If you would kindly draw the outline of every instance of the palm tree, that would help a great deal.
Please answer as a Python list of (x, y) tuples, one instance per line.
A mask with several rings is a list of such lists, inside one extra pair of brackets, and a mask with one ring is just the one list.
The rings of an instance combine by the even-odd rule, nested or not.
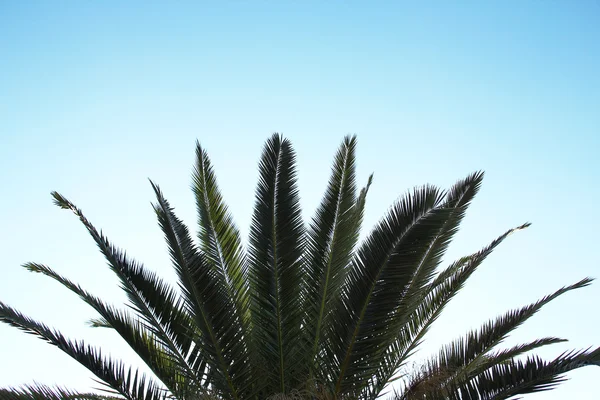
[(43, 264), (25, 263), (27, 270), (47, 275), (77, 294), (100, 315), (90, 324), (115, 330), (133, 349), (153, 373), (146, 374), (81, 341), (76, 341), (0, 302), (0, 319), (58, 347), (92, 372), (102, 384), (106, 394), (78, 393), (63, 388), (34, 385), (0, 390), (0, 399), (267, 399), (305, 398), (314, 399), (376, 399), (390, 392), (390, 381), (402, 380), (392, 395), (396, 399), (501, 399), (550, 389), (563, 380), (566, 371), (600, 362), (600, 349), (566, 352), (550, 362), (528, 354), (532, 350), (564, 340), (550, 336), (502, 350), (497, 346), (514, 330), (546, 304), (569, 291), (589, 285), (592, 279), (585, 279), (557, 291), (528, 306), (508, 312), (447, 345), (416, 370), (406, 362), (418, 348), (436, 318), (484, 260), (508, 236), (528, 223), (507, 231), (482, 250), (462, 258), (438, 271), (443, 256), (482, 180), (483, 172), (471, 174), (446, 191), (428, 185), (412, 190), (397, 201), (361, 244), (357, 244), (370, 180), (357, 194), (355, 171), (356, 137), (346, 137), (338, 150), (324, 197), (307, 227), (302, 220), (296, 178), (295, 155), (289, 141), (276, 134), (267, 141), (259, 165), (259, 179), (249, 238), (246, 248), (222, 198), (206, 151), (197, 143), (193, 185), (198, 214), (197, 241), (178, 217), (158, 186), (152, 183), (157, 199), (154, 208), (179, 280), (177, 289), (129, 257), (99, 232), (77, 207), (59, 193), (52, 193), (55, 204), (76, 214), (94, 240), (128, 296), (129, 308), (115, 308)]

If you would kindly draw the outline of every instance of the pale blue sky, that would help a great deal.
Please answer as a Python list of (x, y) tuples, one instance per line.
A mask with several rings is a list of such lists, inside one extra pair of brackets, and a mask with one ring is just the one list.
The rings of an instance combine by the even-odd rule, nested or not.
[[(114, 354), (128, 359), (131, 354), (113, 333), (85, 326), (93, 312), (58, 284), (19, 268), (26, 261), (43, 262), (115, 303), (124, 299), (94, 244), (73, 216), (53, 206), (49, 193), (56, 189), (75, 202), (111, 239), (149, 267), (171, 279), (175, 275), (149, 202), (154, 200), (146, 177), (157, 181), (180, 214), (192, 227), (195, 221), (193, 197), (189, 187), (196, 138), (210, 151), (223, 193), (243, 233), (247, 234), (262, 142), (274, 131), (283, 132), (294, 144), (298, 154), (300, 187), (305, 216), (311, 216), (324, 189), (334, 152), (345, 133), (358, 133), (359, 177), (363, 183), (372, 171), (376, 177), (368, 201), (364, 231), (368, 231), (397, 196), (410, 187), (428, 182), (447, 187), (473, 170), (486, 170), (486, 181), (448, 255), (447, 261), (480, 248), (508, 228), (531, 220), (533, 227), (510, 238), (483, 266), (438, 322), (417, 360), (465, 331), (510, 308), (526, 304), (559, 287), (589, 276), (600, 278), (600, 266), (596, 254), (600, 217), (595, 209), (600, 193), (600, 3), (596, 1), (433, 1), (417, 7), (417, 2), (286, 1), (186, 2), (145, 2), (13, 1), (0, 1), (0, 166), (3, 194), (0, 198), (1, 300), (74, 336), (107, 346)], [(52, 346), (7, 326), (0, 326), (0, 386), (36, 381), (85, 389), (94, 385), (87, 371)], [(567, 337), (571, 342), (539, 352), (550, 358), (565, 349), (600, 345), (598, 314), (600, 282), (557, 300), (519, 330), (509, 342), (547, 336)], [(590, 368), (569, 374), (570, 381), (554, 391), (527, 397), (533, 399), (597, 399), (600, 370)]]

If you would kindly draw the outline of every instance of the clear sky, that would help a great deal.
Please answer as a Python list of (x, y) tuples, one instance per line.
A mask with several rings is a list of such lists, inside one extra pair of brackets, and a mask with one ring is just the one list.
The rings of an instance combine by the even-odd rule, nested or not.
[[(112, 332), (87, 327), (85, 322), (96, 314), (55, 282), (19, 268), (26, 261), (43, 262), (117, 305), (123, 298), (100, 253), (75, 217), (51, 204), (50, 190), (57, 190), (75, 202), (115, 243), (169, 279), (174, 279), (165, 244), (149, 203), (154, 199), (146, 177), (157, 181), (178, 212), (193, 228), (195, 220), (194, 201), (189, 186), (196, 138), (209, 150), (225, 197), (244, 235), (248, 232), (261, 147), (272, 132), (284, 132), (297, 149), (302, 206), (309, 219), (324, 190), (334, 152), (344, 134), (359, 134), (358, 166), (361, 183), (374, 171), (375, 179), (368, 200), (364, 231), (368, 231), (396, 198), (408, 188), (428, 182), (446, 187), (476, 169), (486, 170), (485, 182), (448, 254), (447, 262), (480, 248), (508, 228), (530, 221), (533, 227), (512, 237), (490, 257), (440, 319), (416, 360), (422, 359), (446, 342), (506, 310), (535, 301), (543, 295), (586, 276), (600, 277), (598, 249), (600, 157), (600, 2), (596, 1), (473, 1), (391, 2), (313, 1), (157, 2), (9, 1), (0, 1), (0, 210), (0, 299), (72, 336), (105, 346), (116, 356), (136, 360)], [(86, 370), (53, 347), (3, 324), (0, 328), (0, 386), (36, 381), (85, 389), (95, 385)], [(600, 282), (560, 298), (528, 322), (507, 343), (547, 336), (567, 337), (571, 342), (538, 352), (550, 358), (567, 349), (600, 345), (598, 310), (600, 287)], [(569, 374), (570, 381), (554, 391), (527, 397), (533, 399), (598, 399), (599, 368), (589, 368)]]

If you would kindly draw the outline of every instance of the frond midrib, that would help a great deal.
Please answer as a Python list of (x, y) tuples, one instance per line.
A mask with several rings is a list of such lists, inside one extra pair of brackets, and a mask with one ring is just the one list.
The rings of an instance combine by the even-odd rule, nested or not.
[(278, 205), (277, 201), (278, 193), (278, 185), (280, 177), (282, 145), (281, 143), (278, 149), (275, 171), (275, 178), (273, 192), (272, 226), (271, 230), (272, 234), (273, 262), (273, 266), (275, 285), (276, 311), (277, 331), (280, 369), (280, 385), (281, 393), (285, 393), (285, 374), (284, 351), (282, 324), (281, 295), (280, 291), (277, 244), (277, 215)]

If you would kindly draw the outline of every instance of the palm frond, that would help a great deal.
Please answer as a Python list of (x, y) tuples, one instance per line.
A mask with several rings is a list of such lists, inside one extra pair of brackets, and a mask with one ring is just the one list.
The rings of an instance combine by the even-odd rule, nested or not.
[(547, 337), (516, 345), (506, 349), (496, 351), (486, 354), (480, 358), (479, 362), (470, 369), (469, 375), (473, 376), (484, 371), (493, 366), (496, 365), (511, 361), (517, 357), (525, 354), (531, 351), (542, 347), (568, 341), (565, 339), (551, 337)]
[(497, 318), (486, 323), (477, 331), (470, 331), (462, 338), (457, 340), (443, 348), (437, 358), (440, 363), (457, 369), (455, 376), (459, 378), (472, 374), (485, 357), (515, 329), (539, 311), (546, 304), (567, 292), (587, 286), (591, 283), (592, 279), (586, 278), (574, 284), (562, 288), (534, 303), (520, 309), (512, 310)]
[(172, 393), (179, 393), (178, 382), (182, 381), (180, 374), (185, 373), (178, 364), (176, 358), (168, 348), (169, 343), (164, 343), (153, 333), (147, 330), (139, 321), (135, 320), (125, 312), (108, 305), (98, 298), (92, 295), (76, 284), (44, 265), (33, 263), (28, 263), (23, 266), (30, 271), (43, 274), (59, 282), (77, 295), (100, 314), (103, 319), (103, 324), (112, 327), (127, 343)]
[(196, 343), (196, 332), (190, 330), (189, 319), (180, 306), (179, 296), (175, 292), (168, 284), (158, 278), (155, 273), (148, 271), (139, 263), (127, 257), (126, 253), (116, 247), (100, 232), (94, 227), (79, 208), (57, 192), (52, 192), (55, 204), (61, 208), (72, 211), (80, 220), (94, 240), (107, 261), (110, 268), (120, 280), (121, 286), (131, 302), (131, 306), (146, 323), (146, 327), (152, 330), (177, 358), (180, 366), (194, 386), (200, 386), (204, 375), (202, 371), (196, 371), (185, 356)]
[(476, 172), (455, 184), (447, 193), (441, 208), (449, 210), (447, 217), (430, 242), (427, 250), (422, 254), (411, 280), (406, 289), (401, 302), (396, 311), (400, 324), (406, 322), (427, 293), (426, 289), (448, 246), (457, 231), (469, 205), (479, 190), (484, 176), (483, 172)]
[(305, 378), (307, 371), (298, 371), (298, 368), (305, 368), (304, 363), (296, 363), (294, 358), (303, 356), (305, 350), (298, 339), (302, 337), (301, 325), (303, 316), (301, 287), (303, 279), (302, 260), (304, 249), (304, 230), (296, 181), (295, 154), (289, 141), (285, 140), (278, 134), (274, 134), (266, 143), (259, 165), (259, 180), (256, 192), (256, 198), (249, 239), (249, 277), (251, 288), (251, 301), (253, 336), (263, 363), (269, 366), (266, 383), (273, 393), (285, 393), (299, 386)]
[(600, 347), (590, 351), (572, 351), (564, 353), (551, 361), (544, 361), (537, 357), (529, 357), (525, 361), (517, 360), (495, 365), (468, 382), (455, 386), (452, 393), (452, 397), (470, 400), (500, 400), (514, 398), (514, 396), (545, 391), (553, 389), (561, 382), (565, 380), (564, 374), (575, 369), (590, 365), (600, 365)]
[(163, 280), (153, 271), (147, 270), (139, 264), (131, 264), (123, 271), (126, 278), (135, 289), (146, 306), (153, 318), (146, 318), (144, 312), (139, 316), (146, 322), (146, 326), (161, 338), (172, 338), (172, 342), (169, 346), (170, 350), (179, 347), (182, 359), (189, 359), (188, 354), (194, 346), (197, 339), (197, 334), (191, 317), (183, 305), (181, 295), (169, 284)]
[(386, 350), (377, 369), (365, 391), (365, 396), (370, 399), (374, 399), (378, 397), (385, 386), (399, 378), (394, 376), (421, 343), (429, 329), (434, 323), (445, 307), (464, 286), (466, 282), (489, 255), (498, 246), (509, 236), (517, 231), (527, 228), (530, 224), (526, 224), (510, 229), (479, 251), (468, 256), (462, 257), (437, 275), (427, 286), (425, 291), (426, 295), (420, 302), (418, 307), (413, 313), (410, 320), (399, 330), (395, 340)]
[(236, 305), (235, 310), (243, 320), (247, 329), (249, 321), (249, 303), (247, 281), (247, 268), (239, 230), (235, 225), (218, 187), (216, 178), (207, 152), (196, 142), (196, 163), (193, 174), (193, 181), (192, 188), (195, 194), (198, 217), (200, 243), (207, 262), (221, 277), (228, 289), (229, 296), (233, 299)]
[(163, 400), (167, 398), (168, 392), (157, 382), (135, 370), (126, 367), (120, 362), (103, 356), (100, 350), (87, 345), (82, 341), (74, 342), (66, 338), (58, 332), (25, 316), (12, 308), (0, 302), (0, 321), (4, 322), (36, 336), (57, 347), (77, 361), (95, 375), (106, 387), (108, 392), (120, 395), (131, 400)]
[(335, 157), (331, 175), (324, 197), (313, 219), (308, 232), (306, 263), (306, 295), (304, 308), (307, 314), (305, 327), (311, 352), (307, 352), (310, 363), (314, 362), (319, 350), (325, 328), (332, 316), (333, 304), (339, 297), (346, 276), (347, 266), (352, 256), (358, 237), (361, 219), (359, 214), (363, 211), (359, 207), (364, 205), (364, 199), (359, 204), (356, 199), (355, 157), (356, 137), (347, 136), (342, 143)]
[(561, 295), (569, 291), (588, 286), (591, 280), (585, 279), (572, 285), (564, 287), (549, 295), (537, 302), (517, 310), (513, 310), (498, 318), (485, 324), (477, 331), (471, 331), (463, 337), (443, 347), (437, 356), (428, 361), (423, 372), (415, 377), (406, 391), (407, 399), (413, 398), (415, 393), (420, 393), (423, 387), (429, 388), (436, 385), (443, 387), (449, 393), (456, 387), (464, 387), (464, 382), (468, 382), (487, 370), (512, 360), (511, 356), (517, 356), (532, 349), (562, 341), (556, 338), (546, 338), (496, 353), (490, 354), (496, 345), (502, 342), (511, 331), (515, 329), (532, 316), (546, 304)]
[(196, 354), (203, 356), (211, 371), (211, 384), (218, 393), (236, 399), (241, 397), (240, 389), (247, 386), (247, 375), (243, 372), (249, 367), (243, 331), (238, 319), (231, 311), (236, 306), (227, 295), (227, 290), (223, 282), (215, 275), (215, 271), (208, 266), (205, 258), (193, 242), (186, 226), (176, 216), (173, 210), (156, 185), (152, 184), (157, 197), (157, 203), (154, 208), (168, 244), (170, 253), (180, 281), (180, 285), (188, 312), (192, 317), (202, 334), (198, 346), (202, 350)]
[(411, 280), (421, 258), (452, 211), (439, 206), (443, 198), (443, 193), (435, 187), (425, 186), (406, 196), (395, 204), (387, 215), (377, 226), (359, 249), (349, 273), (344, 300), (343, 311), (335, 314), (341, 316), (335, 326), (338, 342), (337, 360), (340, 362), (335, 385), (335, 394), (339, 394), (357, 390), (355, 383), (369, 377), (370, 371), (365, 371), (364, 365), (373, 365), (369, 360), (379, 354), (392, 340), (393, 322), (394, 313), (401, 301), (404, 291)]
[(370, 174), (368, 178), (367, 183), (361, 190), (358, 196), (353, 212), (354, 216), (356, 220), (355, 224), (360, 228), (362, 227), (362, 223), (364, 215), (364, 211), (366, 203), (366, 197), (373, 181), (373, 174)]
[(0, 399), (5, 400), (122, 400), (122, 397), (107, 396), (93, 393), (83, 393), (64, 388), (47, 386), (47, 385), (34, 384), (32, 385), (24, 385), (18, 388), (4, 388), (0, 389)]
[[(460, 224), (471, 202), (479, 190), (483, 179), (483, 172), (476, 172), (457, 182), (448, 192), (440, 208), (448, 211), (446, 218), (429, 241), (427, 250), (419, 254), (420, 258), (416, 260), (412, 277), (402, 292), (402, 298), (394, 312), (394, 324), (396, 331), (403, 331), (402, 327), (414, 320), (414, 313), (421, 305), (429, 292), (429, 283), (455, 233), (457, 232)], [(376, 361), (368, 374), (371, 378), (377, 376), (376, 370), (380, 369), (382, 363)], [(390, 342), (389, 346), (394, 346)], [(382, 357), (386, 357), (385, 352)]]

